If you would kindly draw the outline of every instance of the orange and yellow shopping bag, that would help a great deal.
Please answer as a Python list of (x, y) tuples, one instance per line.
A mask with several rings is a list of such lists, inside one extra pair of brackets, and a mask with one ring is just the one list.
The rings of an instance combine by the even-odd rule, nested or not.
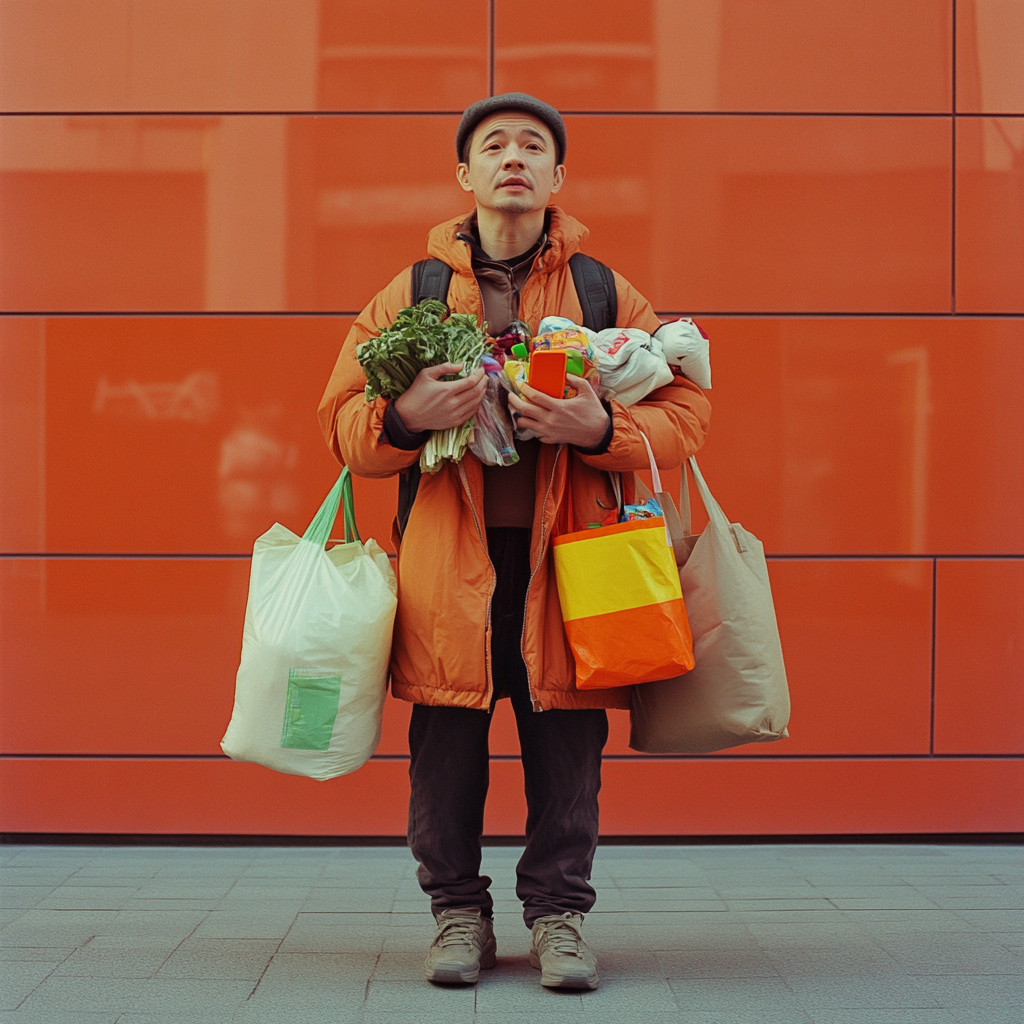
[(565, 630), (576, 661), (576, 684), (579, 689), (600, 689), (675, 677), (694, 668), (693, 644), (673, 548), (662, 516), (566, 534), (553, 539), (554, 565)]

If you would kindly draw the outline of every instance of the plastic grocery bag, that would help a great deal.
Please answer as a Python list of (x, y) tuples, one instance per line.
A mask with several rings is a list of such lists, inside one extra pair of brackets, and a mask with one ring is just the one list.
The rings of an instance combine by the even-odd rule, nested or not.
[[(387, 555), (372, 539), (362, 543), (356, 530), (350, 473), (346, 467), (302, 537), (277, 523), (255, 542), (233, 713), (220, 747), (232, 759), (258, 763), (282, 772), (324, 780), (355, 771), (370, 758), (379, 740), (387, 686), (392, 630), (397, 603), (397, 583)], [(345, 506), (345, 542), (324, 550), (342, 498)]]
[(611, 398), (628, 407), (641, 400), (654, 390), (672, 383), (674, 374), (662, 356), (660, 346), (652, 352), (652, 338), (647, 332), (632, 328), (613, 328), (599, 332), (594, 341), (595, 354), (600, 372), (600, 392), (602, 397)]
[(703, 390), (711, 389), (711, 372), (709, 348), (709, 340), (692, 319), (684, 317), (662, 325), (652, 337), (653, 342), (652, 349), (662, 355), (669, 367), (686, 377)]
[(513, 385), (503, 371), (501, 364), (487, 355), (481, 362), (486, 373), (487, 389), (483, 400), (476, 413), (470, 449), (484, 465), (505, 467), (515, 464), (519, 459), (514, 442), (514, 428), (506, 397)]

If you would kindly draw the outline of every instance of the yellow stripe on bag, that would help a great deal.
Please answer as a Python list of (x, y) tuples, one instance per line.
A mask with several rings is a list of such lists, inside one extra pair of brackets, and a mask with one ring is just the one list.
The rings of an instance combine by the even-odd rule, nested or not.
[(562, 536), (555, 539), (553, 547), (559, 596), (564, 622), (681, 599), (682, 595), (673, 549), (666, 544), (664, 519), (657, 518)]

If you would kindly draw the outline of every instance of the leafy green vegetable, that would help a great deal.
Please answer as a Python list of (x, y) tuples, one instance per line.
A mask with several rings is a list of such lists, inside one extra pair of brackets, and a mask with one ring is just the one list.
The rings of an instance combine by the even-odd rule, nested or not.
[[(357, 347), (357, 358), (367, 377), (366, 398), (371, 401), (378, 397), (393, 399), (404, 393), (422, 369), (448, 362), (465, 365), (460, 373), (447, 376), (449, 380), (467, 376), (480, 366), (483, 355), (488, 351), (488, 343), (473, 314), (450, 314), (444, 303), (432, 298), (400, 311), (392, 325), (379, 329), (378, 335)], [(463, 457), (473, 435), (474, 417), (461, 426), (433, 432), (421, 456), (421, 468), (428, 473), (437, 472), (445, 459), (457, 462)]]

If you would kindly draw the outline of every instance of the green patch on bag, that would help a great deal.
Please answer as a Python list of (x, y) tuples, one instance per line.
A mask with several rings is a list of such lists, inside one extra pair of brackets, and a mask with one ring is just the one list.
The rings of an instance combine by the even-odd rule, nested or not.
[(281, 747), (286, 748), (327, 751), (329, 747), (339, 706), (341, 675), (326, 676), (314, 670), (290, 668), (282, 734)]

